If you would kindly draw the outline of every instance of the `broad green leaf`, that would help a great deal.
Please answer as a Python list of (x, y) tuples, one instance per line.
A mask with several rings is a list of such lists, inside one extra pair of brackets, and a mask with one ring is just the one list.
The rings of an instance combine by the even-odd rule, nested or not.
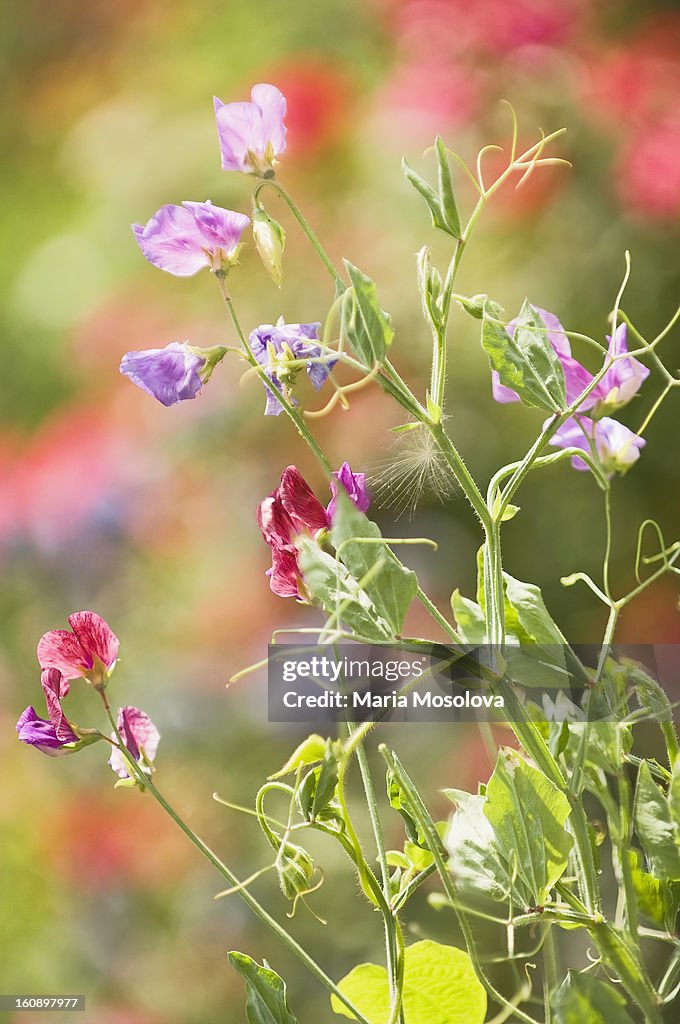
[[(405, 1024), (482, 1024), (486, 1015), (487, 1001), (486, 992), (477, 977), (467, 953), (455, 947), (443, 945), (431, 940), (424, 940), (407, 947), (404, 954), (404, 972), (403, 1005)], [(372, 964), (361, 964), (353, 970), (337, 984), (341, 992), (348, 997), (371, 1024), (388, 1024), (390, 1016), (390, 1002), (388, 978), (385, 968)], [(336, 997), (331, 995), (331, 1006), (335, 1012), (351, 1019), (356, 1019)]]
[(316, 763), (323, 760), (326, 750), (326, 740), (318, 734), (311, 734), (297, 746), (282, 768), (274, 774), (269, 776), (269, 780), (276, 780), (286, 775), (294, 772), (301, 766)]
[(616, 987), (589, 974), (583, 974), (570, 970), (567, 977), (554, 997), (553, 1009), (554, 1013), (554, 1024), (634, 1024), (626, 1010), (626, 998)]
[(331, 532), (331, 540), (341, 560), (369, 597), (382, 619), (388, 623), (394, 636), (398, 636), (401, 632), (406, 613), (418, 590), (418, 581), (415, 573), (402, 564), (386, 543), (375, 543), (381, 539), (381, 533), (377, 525), (366, 517), (353, 503), (340, 487)]
[(265, 964), (261, 966), (245, 954), (236, 951), (228, 952), (229, 963), (245, 978), (247, 996), (246, 1001), (246, 1017), (249, 1024), (299, 1024), (298, 1020), (291, 1012), (287, 1004), (286, 986), (282, 978)]
[(484, 812), (486, 797), (452, 789), (445, 789), (444, 793), (456, 806), (445, 837), (445, 843), (450, 857), (449, 868), (457, 888), (463, 893), (471, 895), (483, 894), (496, 901), (509, 902), (511, 898), (515, 905), (525, 908), (531, 903), (531, 896), (521, 881), (513, 877), (515, 873), (500, 849), (493, 829)]
[(506, 603), (506, 618), (511, 618), (513, 633), (520, 641), (561, 646), (566, 642), (564, 636), (552, 619), (546, 607), (539, 587), (516, 579), (507, 573), (503, 573)]
[(370, 640), (384, 640), (393, 638), (393, 632), (388, 623), (381, 616), (372, 601), (353, 576), (342, 563), (321, 550), (315, 542), (307, 537), (298, 541), (300, 567), (307, 587), (312, 597), (320, 603), (329, 617), (333, 617), (336, 627), (341, 622), (345, 623), (356, 633)]
[(567, 407), (564, 371), (557, 355), (549, 339), (546, 326), (535, 308), (525, 299), (517, 321), (513, 336), (485, 310), (483, 317), (482, 336), (482, 345), (489, 358), (492, 369), (498, 372), (501, 383), (515, 391), (525, 405), (553, 412), (563, 411)]
[(367, 368), (371, 368), (383, 362), (394, 337), (394, 332), (389, 315), (381, 309), (378, 303), (375, 283), (350, 262), (345, 259), (344, 263), (351, 281), (352, 293), (345, 301), (343, 308), (343, 323), (345, 334), (353, 351)]
[(665, 928), (671, 934), (675, 932), (675, 923), (680, 902), (680, 882), (674, 881), (662, 881), (645, 871), (642, 866), (642, 855), (637, 849), (627, 850), (633, 884), (640, 912), (661, 928)]
[(543, 906), (548, 895), (565, 870), (573, 839), (564, 826), (571, 809), (567, 797), (536, 768), (531, 765), (513, 750), (501, 749), (494, 771), (488, 783), (484, 813), (491, 824), (501, 851), (511, 864), (515, 856), (518, 875), (531, 893), (532, 905)]
[(457, 588), (451, 595), (451, 605), (458, 631), (466, 643), (474, 645), (479, 645), (487, 642), (485, 621), (483, 609), (476, 602), (462, 596)]
[(661, 880), (680, 880), (680, 845), (678, 827), (673, 818), (669, 801), (652, 777), (648, 765), (643, 761), (639, 769), (635, 801), (635, 828), (646, 856), (651, 873)]

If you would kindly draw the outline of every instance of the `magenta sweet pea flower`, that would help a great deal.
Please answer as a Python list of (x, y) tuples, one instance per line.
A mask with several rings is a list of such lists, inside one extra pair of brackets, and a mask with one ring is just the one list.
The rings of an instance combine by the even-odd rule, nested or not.
[(211, 201), (201, 202), (183, 202), (181, 206), (169, 205), (161, 207), (145, 225), (133, 225), (132, 229), (140, 249), (148, 261), (162, 270), (177, 276), (190, 276), (207, 267), (214, 271), (225, 271), (237, 260), (242, 232), (250, 222), (249, 218), (242, 214), (212, 205)]
[[(611, 477), (617, 472), (623, 474), (636, 462), (646, 441), (617, 420), (607, 417), (595, 421), (582, 415), (568, 419), (549, 441), (553, 445), (561, 448), (576, 447), (589, 452), (600, 461), (605, 473)], [(583, 459), (575, 455), (570, 462), (575, 469), (583, 471), (589, 468)]]
[(215, 115), (223, 169), (255, 174), (264, 177), (271, 177), (278, 157), (286, 149), (286, 130), (284, 123), (286, 112), (286, 99), (275, 86), (268, 84), (257, 84), (251, 90), (251, 102), (236, 102), (225, 104), (214, 96)]
[[(249, 339), (252, 352), (277, 390), (282, 392), (294, 404), (298, 404), (290, 393), (301, 368), (292, 363), (305, 359), (307, 375), (316, 391), (320, 390), (339, 357), (329, 354), (322, 356), (322, 349), (317, 345), (320, 322), (301, 324), (287, 324), (281, 317), (276, 325), (266, 324), (261, 325), (251, 332)], [(267, 388), (265, 415), (279, 415), (283, 407), (274, 393)]]
[(42, 669), (58, 669), (63, 677), (61, 696), (65, 696), (68, 691), (68, 681), (82, 676), (100, 690), (104, 687), (115, 665), (120, 642), (103, 618), (90, 611), (82, 611), (69, 616), (70, 630), (52, 630), (43, 635), (38, 644), (37, 655)]
[(40, 718), (32, 706), (27, 707), (18, 720), (16, 726), (19, 740), (38, 749), (51, 756), (73, 752), (73, 744), (79, 743), (79, 737), (75, 734), (62, 709), (61, 700), (68, 693), (69, 683), (56, 668), (43, 669), (41, 680), (48, 711), (48, 720)]
[(298, 598), (304, 593), (302, 575), (298, 566), (297, 538), (305, 534), (313, 536), (330, 525), (328, 514), (316, 497), (305, 479), (295, 466), (289, 466), (282, 475), (280, 483), (276, 490), (261, 502), (257, 515), (258, 525), (265, 540), (272, 550), (272, 567), (268, 572), (272, 591), (280, 596), (294, 596)]
[(650, 370), (635, 358), (627, 355), (627, 326), (625, 322), (617, 326), (613, 336), (608, 336), (608, 356), (624, 357), (618, 359), (605, 373), (596, 390), (602, 411), (612, 411), (625, 405), (638, 393), (643, 382), (650, 375)]
[(130, 378), (132, 382), (167, 407), (182, 401), (196, 398), (204, 382), (199, 372), (206, 366), (206, 358), (200, 355), (186, 343), (172, 342), (164, 348), (128, 352), (124, 355), (120, 365), (120, 372)]
[[(155, 758), (160, 739), (160, 734), (150, 719), (144, 712), (133, 706), (127, 706), (118, 710), (117, 727), (125, 747), (134, 760), (148, 775)], [(120, 748), (114, 748), (108, 762), (113, 771), (122, 779), (130, 778), (129, 765)], [(112, 732), (111, 739), (117, 742), (117, 736)]]
[(333, 496), (327, 508), (328, 517), (332, 520), (337, 505), (338, 483), (340, 483), (355, 506), (362, 512), (366, 512), (370, 506), (370, 498), (367, 491), (365, 474), (353, 472), (348, 462), (345, 461), (337, 472), (332, 473), (330, 484), (330, 488)]

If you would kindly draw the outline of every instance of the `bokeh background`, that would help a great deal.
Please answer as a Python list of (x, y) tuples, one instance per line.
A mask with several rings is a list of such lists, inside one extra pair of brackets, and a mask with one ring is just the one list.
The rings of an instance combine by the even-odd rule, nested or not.
[[(261, 657), (273, 627), (313, 624), (314, 614), (272, 596), (264, 576), (268, 553), (255, 527), (254, 508), (293, 461), (322, 489), (311, 459), (284, 419), (264, 418), (261, 387), (226, 361), (198, 401), (165, 410), (117, 373), (123, 352), (189, 338), (196, 345), (234, 342), (211, 275), (177, 280), (146, 265), (128, 229), (164, 203), (206, 199), (247, 211), (251, 181), (220, 171), (210, 96), (245, 99), (253, 82), (274, 81), (288, 96), (289, 145), (280, 173), (337, 259), (346, 255), (373, 277), (397, 327), (393, 359), (416, 388), (425, 388), (429, 342), (418, 312), (414, 254), (425, 242), (442, 261), (447, 249), (399, 169), (402, 153), (423, 173), (435, 131), (470, 161), (486, 142), (508, 142), (509, 121), (499, 99), (510, 99), (519, 113), (521, 141), (565, 125), (558, 151), (575, 165), (538, 172), (519, 192), (509, 187), (493, 200), (463, 265), (461, 292), (488, 292), (513, 313), (525, 297), (558, 313), (568, 328), (603, 337), (629, 248), (634, 268), (623, 307), (651, 338), (677, 307), (680, 278), (680, 17), (675, 3), (572, 0), (362, 0), (190, 2), (186, 0), (24, 0), (9, 7), (0, 45), (2, 161), (0, 448), (0, 858), (0, 990), (7, 992), (86, 992), (88, 1021), (104, 1024), (189, 1024), (243, 1020), (241, 983), (225, 962), (227, 948), (266, 958), (288, 979), (292, 1003), (301, 1020), (331, 1020), (326, 998), (234, 899), (212, 902), (221, 882), (145, 796), (117, 790), (100, 747), (57, 761), (17, 744), (13, 724), (26, 703), (40, 701), (35, 641), (77, 608), (97, 609), (122, 638), (112, 700), (137, 703), (151, 714), (163, 734), (157, 781), (170, 799), (242, 875), (267, 862), (268, 852), (252, 821), (211, 801), (212, 792), (246, 805), (305, 732), (267, 725), (261, 674), (225, 689), (229, 675)], [(589, 479), (563, 465), (534, 477), (522, 491), (522, 513), (506, 529), (507, 568), (541, 585), (552, 613), (573, 642), (597, 641), (604, 623), (588, 592), (561, 588), (559, 577), (580, 568), (598, 574), (603, 531), (599, 494)], [(493, 405), (476, 323), (459, 314), (452, 319), (449, 388), (450, 427), (479, 479), (522, 453), (538, 426), (537, 414)], [(614, 579), (619, 590), (630, 587), (638, 523), (653, 514), (671, 539), (678, 520), (677, 408), (670, 401), (654, 419), (640, 463), (616, 488)], [(464, 499), (455, 491), (444, 500), (426, 492), (415, 513), (395, 520), (403, 495), (393, 493), (375, 513), (389, 532), (432, 536), (440, 553), (410, 548), (408, 558), (444, 609), (454, 586), (472, 592), (478, 531)], [(233, 293), (243, 324), (323, 319), (332, 296), (327, 277), (280, 203), (271, 195), (266, 204), (288, 227), (285, 288), (275, 289), (250, 245), (233, 280)], [(353, 877), (334, 849), (321, 848), (327, 883), (313, 901), (327, 928), (302, 909), (291, 927), (336, 977), (381, 949), (378, 922), (354, 895)], [(491, 768), (477, 734), (460, 727), (389, 727), (434, 807), (444, 813), (437, 786), (473, 787)], [(383, 395), (368, 389), (318, 427), (333, 460), (379, 475), (402, 458), (388, 429), (400, 419)], [(648, 591), (621, 623), (622, 640), (680, 641), (677, 589), (669, 580)], [(74, 685), (73, 718), (100, 725), (93, 695)], [(270, 874), (255, 889), (281, 918), (287, 908)], [(410, 933), (446, 927), (419, 902)], [(650, 399), (643, 395), (625, 413), (630, 426), (642, 421)], [(665, 343), (670, 366), (678, 366), (678, 332)], [(460, 175), (460, 206), (468, 210), (474, 196)], [(400, 824), (389, 820), (388, 840), (401, 843)]]

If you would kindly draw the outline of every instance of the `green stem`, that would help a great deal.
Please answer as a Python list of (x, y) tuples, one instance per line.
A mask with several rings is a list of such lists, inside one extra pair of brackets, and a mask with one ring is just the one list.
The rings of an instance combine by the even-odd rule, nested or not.
[(265, 179), (256, 186), (254, 193), (254, 199), (258, 198), (260, 192), (267, 186), (274, 188), (287, 205), (294, 216), (328, 272), (335, 282), (337, 295), (346, 289), (345, 283), (337, 272), (328, 254), (313, 229), (288, 191), (276, 179)]
[(390, 990), (391, 1012), (388, 1024), (403, 1024), (404, 1019), (402, 1006), (403, 988), (403, 939), (399, 922), (391, 906), (390, 876), (386, 850), (372, 779), (363, 743), (356, 745), (356, 754), (377, 850), (378, 861), (380, 866), (384, 900), (387, 907), (387, 913), (383, 914), (384, 922), (389, 986)]
[(133, 777), (150, 792), (153, 797), (191, 842), (216, 869), (246, 904), (256, 917), (278, 937), (293, 955), (297, 957), (317, 980), (342, 1003), (361, 1024), (371, 1024), (342, 992), (332, 980), (298, 942), (262, 906), (242, 884), (238, 878), (202, 839), (194, 833), (156, 788), (148, 775), (142, 771), (125, 746), (105, 694), (101, 694), (105, 709), (121, 751), (128, 763)]

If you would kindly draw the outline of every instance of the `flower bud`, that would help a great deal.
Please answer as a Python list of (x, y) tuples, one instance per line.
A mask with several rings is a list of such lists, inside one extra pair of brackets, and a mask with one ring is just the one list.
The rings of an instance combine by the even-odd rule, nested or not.
[(290, 900), (295, 900), (297, 896), (302, 895), (309, 891), (314, 870), (314, 864), (308, 852), (304, 848), (287, 842), (277, 857), (277, 871), (282, 892)]
[(283, 275), (282, 257), (285, 246), (285, 233), (283, 227), (269, 216), (262, 206), (257, 205), (254, 210), (252, 219), (254, 240), (259, 254), (265, 268), (277, 287), (281, 287)]

